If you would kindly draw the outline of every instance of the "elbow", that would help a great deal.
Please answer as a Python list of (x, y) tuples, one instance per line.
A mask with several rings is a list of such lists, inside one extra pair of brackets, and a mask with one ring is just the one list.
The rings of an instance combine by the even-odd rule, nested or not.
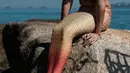
[(67, 7), (71, 5), (71, 0), (66, 1), (63, 5), (65, 6), (63, 7)]
[(63, 0), (63, 4), (65, 5), (71, 3), (73, 1), (71, 0)]

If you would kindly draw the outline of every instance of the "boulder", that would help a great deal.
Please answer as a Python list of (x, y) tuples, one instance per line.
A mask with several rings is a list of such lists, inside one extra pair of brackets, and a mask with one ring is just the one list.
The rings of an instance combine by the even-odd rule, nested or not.
[(3, 48), (0, 48), (0, 70), (4, 70), (8, 68), (8, 62), (6, 57), (5, 52)]
[[(101, 37), (97, 42), (92, 45), (86, 45), (85, 47), (82, 45), (83, 41), (82, 35), (75, 37), (73, 41), (73, 47), (71, 51), (70, 55), (64, 69), (63, 73), (129, 73), (130, 67), (130, 32), (126, 30), (122, 30), (112, 29), (109, 28), (104, 32), (101, 33)], [(52, 23), (46, 22), (22, 22), (20, 23), (10, 23), (7, 25), (6, 26), (3, 31), (3, 42), (5, 50), (7, 54), (8, 62), (9, 60), (9, 65), (13, 71), (20, 73), (24, 73), (28, 72), (35, 73), (47, 73), (47, 69), (48, 61), (47, 56), (48, 58), (48, 51), (51, 39), (52, 29), (57, 23), (55, 22), (50, 22)]]
[(8, 68), (8, 63), (5, 53), (2, 42), (2, 31), (5, 26), (5, 24), (0, 24), (0, 70), (4, 70)]
[(47, 23), (51, 22), (50, 23), (56, 22), (56, 23), (61, 21), (58, 19), (53, 20), (49, 19), (51, 20), (38, 19), (30, 19), (25, 21), (26, 22), (49, 22)]

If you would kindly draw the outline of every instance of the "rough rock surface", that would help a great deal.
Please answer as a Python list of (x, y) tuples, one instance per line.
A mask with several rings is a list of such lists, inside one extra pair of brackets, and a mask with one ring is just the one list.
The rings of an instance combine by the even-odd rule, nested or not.
[(7, 60), (3, 46), (2, 41), (2, 31), (5, 26), (5, 24), (0, 24), (0, 70), (4, 70), (4, 69), (8, 68), (8, 64)]
[(7, 68), (8, 68), (8, 64), (7, 60), (4, 49), (2, 48), (0, 48), (0, 69), (3, 70)]
[[(128, 31), (122, 30), (108, 29), (104, 32), (102, 32), (100, 40), (97, 41), (97, 42), (90, 46), (83, 47), (82, 42), (83, 42), (82, 35), (76, 37), (73, 41), (73, 46), (72, 50), (65, 67), (63, 73), (129, 73), (130, 71), (130, 32)], [(48, 60), (47, 59), (49, 44), (50, 46), (51, 33), (53, 26), (57, 24), (58, 23), (36, 22), (24, 22), (22, 23), (10, 23), (4, 28), (3, 33), (3, 42), (7, 55), (8, 60), (9, 58), (9, 64), (12, 69), (13, 70), (19, 73), (24, 73), (32, 71), (30, 72), (32, 73), (46, 73), (47, 69)]]

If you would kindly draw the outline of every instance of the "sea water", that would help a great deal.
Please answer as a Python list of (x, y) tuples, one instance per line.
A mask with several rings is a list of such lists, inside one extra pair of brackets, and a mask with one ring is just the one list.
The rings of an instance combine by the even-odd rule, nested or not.
[[(61, 9), (59, 8), (55, 8), (51, 9), (14, 9), (8, 10), (0, 9), (0, 24), (7, 24), (9, 22), (21, 22), (31, 19), (48, 19), (46, 20), (50, 19), (52, 20), (52, 19), (56, 20), (54, 19), (60, 19), (61, 11)], [(110, 27), (116, 29), (125, 29), (130, 30), (130, 9), (120, 9), (116, 8), (118, 9), (112, 9), (112, 21)], [(72, 8), (71, 13), (76, 11), (79, 9), (73, 9)]]

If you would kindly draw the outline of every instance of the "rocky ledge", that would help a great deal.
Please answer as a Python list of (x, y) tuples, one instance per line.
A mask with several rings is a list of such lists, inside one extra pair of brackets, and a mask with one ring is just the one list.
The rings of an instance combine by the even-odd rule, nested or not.
[[(70, 55), (64, 69), (63, 73), (125, 73), (129, 72), (130, 68), (130, 32), (128, 31), (123, 30), (111, 29), (110, 28), (103, 32), (101, 33), (101, 37), (97, 42), (90, 46), (83, 47), (82, 42), (83, 42), (82, 35), (75, 37), (73, 41), (73, 47)], [(5, 50), (7, 54), (7, 58), (9, 59), (9, 65), (13, 71), (15, 71), (21, 73), (25, 73), (31, 71), (31, 73), (46, 73), (47, 69), (48, 59), (47, 61), (48, 50), (50, 43), (52, 28), (58, 23), (54, 22), (24, 22), (20, 23), (10, 23), (7, 25), (6, 26), (3, 31), (3, 42)], [(0, 67), (1, 69), (1, 65)]]

